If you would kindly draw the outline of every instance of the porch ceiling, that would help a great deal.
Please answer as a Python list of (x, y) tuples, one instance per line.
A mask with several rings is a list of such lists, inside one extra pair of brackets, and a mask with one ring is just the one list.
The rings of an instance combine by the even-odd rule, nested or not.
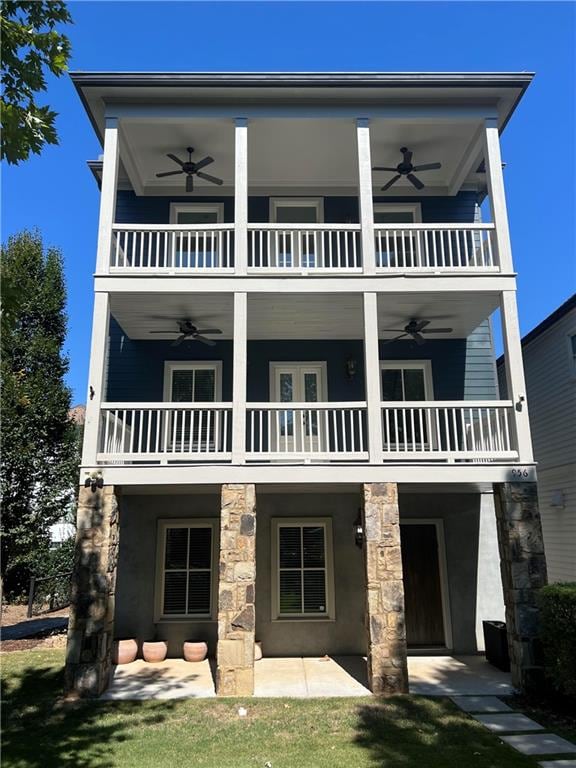
[[(251, 194), (286, 193), (301, 189), (303, 194), (324, 188), (343, 194), (356, 194), (358, 175), (355, 123), (351, 118), (280, 119), (260, 118), (249, 123), (248, 181)], [(187, 146), (194, 146), (193, 160), (209, 155), (216, 161), (205, 170), (224, 181), (222, 188), (196, 178), (194, 183), (197, 195), (234, 194), (234, 124), (232, 118), (183, 118), (179, 119), (125, 119), (121, 121), (121, 159), (128, 180), (138, 194), (169, 195), (185, 195), (183, 176), (156, 178), (156, 172), (177, 170), (176, 164), (165, 156), (170, 152), (185, 160)], [(372, 164), (395, 167), (401, 160), (400, 147), (407, 146), (413, 151), (415, 164), (441, 161), (442, 169), (422, 172), (425, 189), (420, 192), (402, 177), (387, 196), (408, 195), (447, 194), (456, 182), (460, 186), (475, 171), (480, 159), (475, 139), (479, 126), (477, 121), (443, 122), (390, 119), (375, 119), (371, 122)], [(393, 174), (376, 171), (373, 175), (374, 193), (379, 195), (380, 189)], [(471, 151), (475, 156), (469, 164), (468, 173), (463, 175), (462, 170)]]
[[(363, 325), (362, 296), (358, 294), (282, 294), (256, 294), (248, 297), (248, 338), (252, 340), (337, 339), (362, 339), (364, 334)], [(149, 333), (158, 330), (176, 328), (176, 320), (191, 319), (195, 324), (220, 328), (223, 332), (221, 339), (233, 339), (233, 298), (231, 294), (111, 294), (111, 312), (129, 338), (155, 340), (174, 340), (174, 333)], [(382, 328), (403, 328), (412, 318), (429, 320), (454, 329), (451, 335), (428, 335), (429, 339), (465, 338), (498, 307), (497, 294), (481, 293), (461, 298), (455, 295), (419, 294), (380, 295), (378, 301), (378, 324), (381, 339), (391, 338), (393, 334), (382, 332)]]

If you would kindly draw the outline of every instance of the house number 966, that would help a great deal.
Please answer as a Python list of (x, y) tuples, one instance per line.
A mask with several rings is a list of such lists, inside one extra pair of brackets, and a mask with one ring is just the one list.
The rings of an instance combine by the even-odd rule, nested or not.
[(529, 476), (529, 472), (527, 468), (520, 468), (516, 469), (512, 469), (511, 473), (513, 478), (528, 478)]

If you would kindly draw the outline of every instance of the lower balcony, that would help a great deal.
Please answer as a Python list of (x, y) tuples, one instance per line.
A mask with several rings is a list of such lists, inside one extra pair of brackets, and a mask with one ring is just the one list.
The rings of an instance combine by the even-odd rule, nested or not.
[[(240, 419), (235, 419), (231, 402), (189, 403), (160, 402), (156, 403), (102, 403), (97, 461), (101, 464), (117, 464), (286, 463), (387, 463), (454, 462), (481, 463), (518, 460), (518, 453), (513, 434), (513, 404), (509, 401), (482, 401), (380, 402), (382, 445), (372, 451), (369, 443), (368, 406), (365, 401), (345, 402), (284, 403), (248, 402)], [(233, 453), (233, 428), (246, 430), (242, 449)]]

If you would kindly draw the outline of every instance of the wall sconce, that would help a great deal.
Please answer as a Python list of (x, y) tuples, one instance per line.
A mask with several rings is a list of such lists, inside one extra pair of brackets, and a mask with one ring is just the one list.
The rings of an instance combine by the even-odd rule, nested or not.
[(103, 475), (99, 472), (93, 472), (90, 476), (86, 477), (84, 483), (84, 487), (91, 488), (91, 492), (95, 493), (98, 487), (100, 490), (104, 485)]
[(357, 516), (353, 524), (354, 539), (357, 547), (362, 548), (364, 539), (364, 533), (362, 523), (361, 511), (359, 508), (358, 511)]
[(354, 357), (349, 357), (346, 361), (346, 375), (349, 380), (353, 380), (357, 373), (357, 361)]

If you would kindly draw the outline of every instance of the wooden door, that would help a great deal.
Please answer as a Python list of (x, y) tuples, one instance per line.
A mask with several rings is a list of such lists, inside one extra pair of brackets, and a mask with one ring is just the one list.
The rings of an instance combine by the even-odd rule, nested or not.
[(428, 523), (401, 524), (401, 542), (405, 600), (407, 643), (411, 648), (446, 646), (444, 627), (442, 595), (437, 530), (436, 525)]

